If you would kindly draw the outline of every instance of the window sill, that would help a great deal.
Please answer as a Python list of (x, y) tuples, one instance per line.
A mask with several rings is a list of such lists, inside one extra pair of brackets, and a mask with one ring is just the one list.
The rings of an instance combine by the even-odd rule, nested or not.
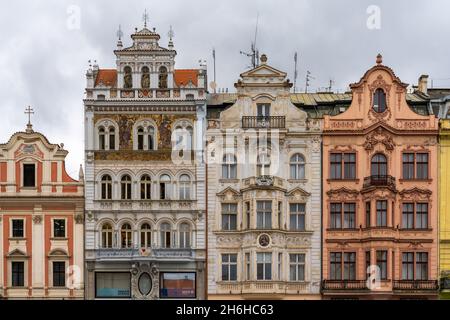
[(329, 178), (328, 180), (327, 178), (327, 182), (348, 182), (359, 183), (360, 178), (359, 180), (358, 178), (352, 179), (333, 179)]
[(307, 183), (308, 181), (308, 179), (288, 179), (287, 181), (290, 183)]
[(434, 180), (432, 179), (428, 179), (430, 178), (424, 179), (405, 179), (403, 178), (398, 180), (400, 183), (409, 182), (425, 182), (430, 183)]
[(225, 179), (221, 178), (223, 179), (219, 179), (219, 183), (239, 183), (239, 179)]
[(24, 237), (11, 237), (9, 238), (8, 239), (8, 240), (13, 241), (22, 241), (27, 239)]
[(417, 231), (428, 232), (433, 231), (433, 229), (431, 228), (399, 228), (399, 231), (408, 232), (412, 232), (410, 231), (417, 232)]
[(51, 237), (50, 240), (68, 240), (68, 238), (66, 237)]

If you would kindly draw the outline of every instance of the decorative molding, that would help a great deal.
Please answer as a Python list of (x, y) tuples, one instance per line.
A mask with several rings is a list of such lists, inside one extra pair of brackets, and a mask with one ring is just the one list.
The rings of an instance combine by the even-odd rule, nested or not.
[(41, 224), (42, 220), (42, 216), (40, 215), (34, 215), (32, 219), (35, 225), (36, 224)]

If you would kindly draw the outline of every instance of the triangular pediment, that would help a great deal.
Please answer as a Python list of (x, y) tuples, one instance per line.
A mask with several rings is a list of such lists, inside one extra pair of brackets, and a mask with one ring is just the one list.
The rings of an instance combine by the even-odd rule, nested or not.
[(28, 256), (27, 257), (26, 253), (19, 249), (15, 249), (10, 252), (9, 252), (7, 256), (13, 258), (11, 257), (18, 258), (27, 258)]
[(48, 256), (50, 257), (54, 256), (52, 257), (68, 257), (68, 255), (66, 251), (62, 249), (55, 249), (51, 251)]
[(286, 73), (276, 69), (268, 65), (264, 64), (253, 69), (243, 73), (241, 75), (242, 78), (253, 77), (286, 77), (287, 75)]
[(217, 196), (221, 196), (232, 195), (237, 196), (235, 195), (240, 195), (239, 191), (238, 191), (231, 187), (228, 187), (221, 191), (222, 192), (217, 193)]
[(308, 192), (299, 187), (295, 187), (295, 188), (291, 190), (286, 193), (287, 196), (295, 196), (308, 197), (312, 194)]

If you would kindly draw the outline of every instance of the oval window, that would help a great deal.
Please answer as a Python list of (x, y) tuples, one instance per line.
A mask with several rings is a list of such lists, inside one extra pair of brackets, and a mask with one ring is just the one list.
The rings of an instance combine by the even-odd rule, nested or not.
[(140, 293), (145, 296), (149, 294), (151, 290), (152, 286), (152, 281), (150, 275), (147, 273), (143, 273), (139, 278), (138, 285)]

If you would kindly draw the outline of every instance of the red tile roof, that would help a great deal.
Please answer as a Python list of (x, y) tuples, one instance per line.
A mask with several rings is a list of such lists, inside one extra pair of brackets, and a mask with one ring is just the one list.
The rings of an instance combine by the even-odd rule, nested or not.
[(95, 82), (95, 86), (102, 84), (109, 87), (114, 87), (116, 86), (117, 78), (117, 70), (115, 69), (99, 69)]
[(192, 81), (193, 85), (196, 86), (198, 85), (198, 70), (194, 69), (177, 69), (179, 70), (174, 70), (174, 81), (175, 83), (178, 87), (185, 86), (190, 82), (188, 81)]

